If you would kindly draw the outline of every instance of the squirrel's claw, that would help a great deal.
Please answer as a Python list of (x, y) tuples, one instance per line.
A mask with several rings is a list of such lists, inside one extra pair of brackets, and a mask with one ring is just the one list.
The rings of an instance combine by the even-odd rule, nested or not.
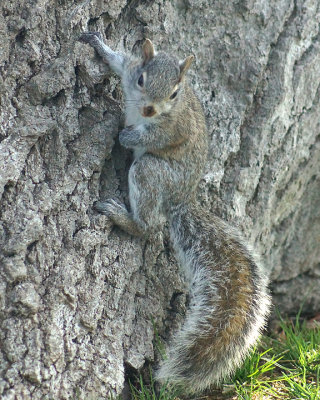
[(85, 43), (91, 44), (92, 43), (98, 39), (100, 41), (101, 41), (103, 40), (102, 36), (100, 32), (84, 32), (79, 36), (78, 41)]
[(98, 212), (112, 218), (113, 217), (123, 213), (127, 214), (127, 211), (124, 205), (120, 201), (112, 199), (108, 199), (107, 201), (96, 201), (93, 206), (94, 209)]
[(119, 134), (119, 140), (120, 144), (126, 148), (130, 148), (130, 146), (134, 145), (136, 141), (137, 132), (132, 124), (122, 130)]

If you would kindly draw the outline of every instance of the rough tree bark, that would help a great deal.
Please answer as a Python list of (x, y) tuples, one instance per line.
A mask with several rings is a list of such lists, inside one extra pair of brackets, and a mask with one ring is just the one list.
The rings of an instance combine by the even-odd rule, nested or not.
[(6, 0), (0, 4), (0, 118), (1, 122), (0, 167), (1, 218), (0, 223), (1, 263), (0, 304), (1, 308), (0, 395), (4, 399), (105, 399), (108, 393), (121, 393), (126, 369), (139, 369), (145, 361), (154, 359), (152, 317), (165, 337), (182, 320), (185, 309), (185, 289), (164, 230), (146, 243), (113, 228), (107, 218), (92, 211), (94, 200), (111, 196), (127, 199), (126, 175), (131, 155), (119, 147), (116, 137), (122, 123), (122, 95), (118, 80), (89, 47), (77, 42), (77, 38), (83, 30), (96, 30), (102, 33), (111, 47), (131, 52), (139, 51), (144, 38), (149, 37), (159, 47), (175, 52), (182, 57), (194, 52), (196, 59), (190, 78), (205, 108), (211, 140), (210, 158), (198, 195), (204, 205), (233, 224), (237, 224), (259, 252), (271, 274), (274, 303), (284, 312), (296, 312), (304, 298), (306, 311), (316, 311), (320, 301), (320, 221), (319, 126), (320, 40), (319, 27), (320, 13), (318, 0), (243, 0), (239, 1), (179, 0), (90, 0), (73, 2), (65, 0)]

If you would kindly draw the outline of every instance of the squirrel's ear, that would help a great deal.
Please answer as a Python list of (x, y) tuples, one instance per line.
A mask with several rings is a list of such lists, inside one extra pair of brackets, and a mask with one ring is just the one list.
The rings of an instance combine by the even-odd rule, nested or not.
[(154, 57), (155, 51), (152, 43), (151, 40), (147, 39), (146, 39), (143, 45), (143, 63), (144, 65), (148, 62)]
[(189, 68), (191, 64), (195, 58), (192, 54), (185, 59), (186, 60), (180, 61), (179, 65), (180, 69), (180, 73), (179, 80), (181, 81)]

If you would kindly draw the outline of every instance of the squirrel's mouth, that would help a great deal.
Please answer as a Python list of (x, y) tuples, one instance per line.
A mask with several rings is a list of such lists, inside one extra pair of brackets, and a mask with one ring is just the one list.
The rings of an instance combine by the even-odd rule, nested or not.
[(143, 107), (142, 114), (145, 117), (151, 117), (155, 115), (156, 113), (156, 111), (154, 107), (152, 106), (145, 106), (147, 107)]

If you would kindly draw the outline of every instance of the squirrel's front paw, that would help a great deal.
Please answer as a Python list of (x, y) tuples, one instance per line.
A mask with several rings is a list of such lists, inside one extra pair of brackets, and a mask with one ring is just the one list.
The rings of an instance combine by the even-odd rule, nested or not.
[(119, 134), (119, 141), (121, 145), (127, 148), (131, 148), (135, 143), (136, 140), (135, 139), (137, 132), (132, 124), (122, 130)]
[(117, 200), (113, 199), (110, 199), (106, 201), (96, 201), (93, 206), (94, 209), (100, 213), (105, 215), (112, 219), (112, 220), (116, 219), (120, 216), (128, 214), (128, 212), (124, 204)]
[(81, 42), (90, 44), (91, 45), (92, 45), (98, 41), (103, 41), (102, 36), (100, 32), (85, 32), (81, 34), (78, 40)]

